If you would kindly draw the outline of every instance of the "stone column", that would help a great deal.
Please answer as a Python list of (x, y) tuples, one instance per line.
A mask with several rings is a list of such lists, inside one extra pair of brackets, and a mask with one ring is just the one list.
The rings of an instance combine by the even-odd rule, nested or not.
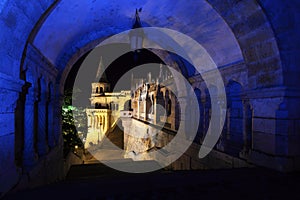
[(160, 93), (160, 89), (157, 93), (155, 101), (155, 114), (156, 124), (160, 122), (160, 117), (163, 116), (163, 115), (165, 111), (162, 105), (164, 105), (164, 99), (161, 92)]
[(142, 103), (139, 99), (138, 101), (138, 119), (141, 119), (141, 103)]
[[(281, 95), (282, 90), (274, 88), (275, 89), (268, 89), (271, 95), (280, 97), (261, 97), (256, 94), (259, 98), (251, 99), (250, 101), (253, 108), (253, 124), (252, 147), (248, 157), (251, 162), (255, 164), (282, 171), (288, 171), (294, 169), (297, 165), (300, 150), (299, 145), (299, 134), (294, 130), (295, 124), (291, 117), (291, 112), (297, 113), (299, 110), (299, 104), (296, 103), (296, 100), (289, 105), (290, 102), (286, 101), (284, 98), (279, 96), (278, 93)], [(262, 94), (268, 94), (267, 92)], [(287, 107), (291, 106), (290, 109)]]
[(210, 100), (206, 99), (204, 105), (204, 130), (203, 139), (204, 139), (208, 131), (209, 126), (210, 122), (210, 115), (211, 109)]
[(30, 87), (26, 96), (25, 104), (24, 121), (25, 119), (24, 126), (24, 144), (23, 159), (23, 163), (25, 170), (29, 170), (30, 169), (37, 163), (38, 157), (35, 150), (36, 137), (35, 132), (36, 134), (35, 126), (36, 128), (36, 122), (35, 118), (38, 116), (35, 116), (36, 112), (35, 111), (35, 104), (37, 100), (37, 93), (34, 89), (33, 87)]
[(222, 123), (221, 118), (224, 116), (226, 118), (226, 110), (227, 105), (222, 101), (222, 98), (218, 97), (218, 101), (217, 118), (219, 121), (216, 126), (214, 124), (213, 126), (215, 129), (216, 133), (220, 133), (220, 135), (219, 139), (217, 143), (217, 149), (221, 151), (225, 151), (225, 137), (224, 139), (223, 129), (226, 124), (226, 120), (225, 118), (224, 120), (224, 124)]
[(56, 143), (57, 144), (62, 147), (63, 145), (62, 128), (61, 123), (62, 125), (62, 107), (64, 99), (64, 96), (61, 94), (57, 94), (55, 99), (54, 116), (54, 131), (55, 135)]
[(153, 119), (152, 118), (153, 122), (151, 123), (156, 124), (157, 123), (156, 110), (156, 97), (154, 93), (153, 95), (153, 99), (151, 96), (152, 102), (153, 100), (152, 105), (152, 117)]
[(175, 127), (176, 121), (175, 123), (176, 119), (176, 100), (174, 96), (172, 97), (171, 98), (171, 105), (172, 103), (171, 112), (171, 117), (170, 115), (171, 119), (171, 129), (175, 130), (177, 128)]
[(48, 116), (48, 144), (50, 148), (51, 148), (55, 147), (56, 143), (55, 141), (54, 130), (54, 107), (53, 102), (54, 104), (54, 98), (50, 96), (49, 97), (48, 102), (47, 105), (48, 112), (47, 110)]
[(144, 104), (143, 108), (144, 116), (143, 115), (143, 120), (146, 121), (147, 119), (147, 102), (146, 97), (143, 101), (143, 106)]
[(181, 130), (183, 130), (185, 132), (186, 136), (186, 138), (190, 138), (189, 137), (188, 131), (189, 133), (188, 126), (189, 128), (188, 124), (189, 122), (188, 118), (189, 114), (187, 104), (188, 106), (187, 99), (184, 97), (179, 97), (178, 100), (181, 110), (181, 114), (180, 112), (181, 117), (179, 118), (181, 118), (179, 123), (180, 123)]
[(95, 121), (94, 113), (90, 113), (92, 114), (91, 117), (91, 131), (89, 132), (93, 132), (94, 131), (94, 127)]
[(110, 117), (109, 113), (107, 113), (105, 119), (104, 123), (105, 121), (105, 129), (106, 131), (109, 130), (110, 126), (109, 120), (110, 122), (109, 115)]
[(206, 133), (206, 128), (205, 123), (206, 121), (205, 116), (206, 118), (205, 109), (206, 102), (205, 98), (203, 98), (201, 99), (202, 107), (202, 114), (200, 119), (201, 119), (202, 126), (200, 126), (201, 128), (202, 133), (201, 136), (201, 143), (202, 143), (205, 137)]
[(48, 145), (47, 126), (47, 102), (47, 91), (45, 85), (45, 83), (41, 81), (41, 88), (40, 95), (40, 99), (38, 103), (38, 130), (37, 143), (38, 155), (41, 156), (45, 155), (47, 154), (49, 149)]
[(144, 104), (144, 119), (142, 120), (147, 121), (148, 116), (147, 105), (147, 98), (145, 98), (143, 102)]
[[(23, 150), (24, 134), (23, 130), (24, 124), (24, 118), (23, 118), (25, 109), (24, 105), (25, 101), (25, 94), (23, 95), (22, 88), (24, 84), (24, 80), (20, 80), (16, 77), (9, 76), (0, 72), (0, 138), (0, 191), (4, 194), (13, 188), (20, 180), (20, 176), (22, 172), (20, 168), (23, 160)], [(9, 69), (9, 65), (7, 67), (2, 69)]]
[(132, 118), (121, 117), (122, 123), (122, 125), (124, 129), (124, 148), (125, 152), (127, 150), (128, 138), (130, 137), (130, 133), (133, 131), (132, 128)]
[(248, 134), (249, 128), (248, 130), (249, 123), (248, 125), (249, 117), (249, 109), (250, 105), (248, 100), (243, 100), (243, 152), (246, 153), (247, 153), (249, 149)]

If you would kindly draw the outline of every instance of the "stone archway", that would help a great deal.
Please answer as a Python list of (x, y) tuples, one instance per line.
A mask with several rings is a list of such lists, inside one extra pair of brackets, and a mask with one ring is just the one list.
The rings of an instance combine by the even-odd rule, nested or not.
[[(298, 47), (299, 23), (293, 22), (286, 23), (288, 18), (297, 19), (296, 11), (298, 4), (296, 0), (284, 1), (279, 0), (269, 1), (222, 1), (208, 0), (207, 2), (215, 11), (229, 28), (237, 42), (242, 53), (247, 75), (247, 83), (245, 87), (247, 93), (245, 99), (253, 110), (253, 133), (252, 156), (249, 160), (262, 166), (270, 166), (280, 170), (286, 170), (297, 167), (296, 163), (287, 158), (299, 156), (299, 150), (288, 150), (293, 141), (297, 141), (300, 136), (292, 134), (299, 131), (299, 127), (293, 125), (299, 122), (299, 110), (298, 103), (300, 95), (299, 88), (299, 71), (297, 67), (299, 62)], [(58, 30), (57, 23), (46, 23), (56, 11), (57, 5), (64, 1), (56, 1), (52, 0), (42, 1), (29, 0), (26, 4), (19, 4), (12, 0), (3, 2), (0, 9), (1, 19), (0, 27), (3, 31), (1, 37), (2, 50), (0, 54), (3, 67), (0, 67), (0, 98), (4, 100), (0, 107), (2, 117), (0, 122), (3, 126), (0, 143), (4, 147), (0, 163), (6, 163), (6, 166), (0, 166), (0, 172), (12, 169), (0, 181), (7, 184), (5, 191), (13, 187), (21, 176), (15, 168), (15, 157), (9, 155), (15, 155), (15, 139), (19, 140), (28, 131), (26, 127), (27, 115), (34, 115), (34, 112), (25, 105), (33, 105), (36, 99), (30, 79), (24, 75), (27, 71), (28, 61), (31, 67), (36, 67), (46, 78), (50, 77), (53, 89), (50, 93), (54, 118), (51, 124), (56, 146), (61, 144), (61, 129), (59, 125), (61, 121), (60, 117), (62, 101), (62, 89), (69, 71), (62, 71), (73, 66), (76, 60), (89, 50), (95, 47), (93, 41), (102, 40), (112, 34), (99, 31), (94, 32), (87, 30), (86, 38), (78, 33), (80, 38), (59, 36), (72, 39), (63, 49), (47, 48), (61, 55), (58, 61), (64, 61), (64, 66), (54, 66), (60, 62), (51, 60), (43, 49), (38, 48), (35, 42), (40, 31), (47, 26), (51, 30)], [(198, 9), (203, 2), (187, 1), (184, 5), (180, 2), (166, 1), (159, 6), (166, 13), (175, 7), (174, 11), (171, 16), (165, 16), (159, 11), (150, 13), (152, 9), (156, 11), (157, 4), (148, 4), (146, 0), (146, 9), (150, 10), (144, 16), (144, 21), (149, 21), (149, 25), (173, 28), (177, 28), (193, 36), (198, 40), (207, 39), (204, 35), (200, 34), (206, 22), (201, 19), (193, 21), (198, 15), (189, 10), (195, 18), (184, 15), (184, 10), (192, 6)], [(20, 96), (20, 101), (17, 105), (23, 105), (27, 113), (19, 118), (22, 113), (15, 111), (15, 103)], [(31, 148), (34, 142), (33, 138), (25, 136), (23, 141)], [(215, 52), (211, 49), (210, 53), (215, 56), (222, 55), (227, 49)], [(234, 64), (226, 63), (230, 65), (221, 66), (223, 71), (230, 68), (234, 69)], [(125, 22), (123, 27), (114, 28), (116, 33), (127, 27)], [(42, 34), (45, 44), (51, 40)], [(125, 20), (130, 18), (129, 14), (123, 13)], [(41, 77), (38, 72), (32, 79), (37, 79)], [(261, 108), (266, 107), (271, 108), (262, 113)], [(126, 4), (121, 1), (117, 1), (122, 6)], [(18, 119), (25, 120), (21, 123), (17, 123)], [(100, 28), (106, 31), (107, 25)], [(11, 119), (9, 123), (2, 119)], [(191, 27), (181, 22), (187, 22)], [(46, 161), (39, 160), (45, 165)], [(276, 130), (269, 129), (276, 126)], [(277, 159), (283, 161), (278, 164)], [(52, 143), (53, 150), (55, 151), (54, 144)], [(23, 106), (17, 106), (18, 110)], [(33, 130), (28, 134), (34, 134)], [(18, 149), (18, 155), (22, 155)], [(260, 160), (268, 160), (261, 163)], [(288, 142), (279, 143), (283, 140)], [(190, 78), (196, 80), (195, 76)]]

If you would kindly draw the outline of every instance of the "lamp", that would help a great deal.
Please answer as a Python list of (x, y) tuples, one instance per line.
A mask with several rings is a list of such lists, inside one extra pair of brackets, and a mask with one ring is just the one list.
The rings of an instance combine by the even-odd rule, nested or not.
[[(131, 48), (132, 51), (137, 52), (135, 51), (139, 52), (139, 49), (143, 48), (143, 43), (144, 33), (142, 29), (138, 29), (142, 27), (140, 19), (138, 12), (138, 11), (136, 8), (135, 19), (132, 27), (133, 31), (132, 29), (129, 33), (129, 36)], [(133, 30), (136, 29), (138, 30)]]

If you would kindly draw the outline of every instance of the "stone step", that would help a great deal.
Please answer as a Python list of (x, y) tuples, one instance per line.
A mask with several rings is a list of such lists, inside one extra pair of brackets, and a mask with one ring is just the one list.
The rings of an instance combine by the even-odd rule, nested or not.
[[(155, 161), (150, 160), (144, 161), (134, 161), (131, 159), (127, 158), (125, 159), (105, 160), (100, 162), (96, 160), (92, 161), (88, 164), (72, 165), (68, 173), (66, 178), (67, 180), (82, 179), (86, 179), (104, 177), (108, 176), (123, 175), (128, 173), (122, 172), (130, 169), (135, 169), (136, 173), (142, 171), (146, 170), (150, 171), (154, 168), (159, 169), (160, 165)], [(112, 168), (123, 169), (123, 171), (119, 171)], [(111, 167), (109, 167), (105, 164), (107, 164)], [(94, 163), (91, 162), (96, 162)]]
[(84, 161), (84, 164), (98, 164), (102, 162), (108, 162), (115, 163), (113, 162), (121, 163), (125, 162), (134, 161), (130, 158), (126, 158), (122, 159), (118, 159), (104, 160), (100, 161), (96, 159), (92, 159), (87, 161)]
[[(173, 171), (163, 171), (140, 174), (132, 174), (115, 171), (116, 175), (112, 173), (113, 170), (103, 165), (88, 165), (84, 166), (80, 165), (78, 166), (73, 166), (68, 176), (67, 180), (12, 194), (6, 196), (5, 200), (26, 199), (41, 199), (45, 200), (60, 199), (85, 200), (108, 199), (206, 199), (300, 199), (299, 191), (300, 185), (299, 181), (300, 177), (300, 173), (281, 173), (260, 168), (249, 168), (213, 170)], [(96, 171), (101, 170), (103, 175), (95, 178), (92, 177), (75, 179), (76, 173), (83, 173), (82, 170), (90, 171), (90, 175)]]

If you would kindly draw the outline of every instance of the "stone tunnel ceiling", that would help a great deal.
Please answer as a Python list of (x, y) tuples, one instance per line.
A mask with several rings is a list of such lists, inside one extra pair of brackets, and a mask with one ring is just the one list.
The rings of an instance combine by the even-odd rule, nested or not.
[[(148, 26), (169, 28), (186, 34), (200, 43), (208, 52), (218, 66), (221, 66), (238, 61), (243, 60), (242, 54), (238, 44), (232, 32), (226, 23), (210, 5), (210, 4), (203, 0), (197, 1), (190, 0), (184, 1), (179, 1), (167, 0), (163, 1), (143, 0), (135, 0), (131, 1), (125, 0), (102, 1), (90, 0), (65, 0), (60, 1), (41, 27), (33, 42), (36, 47), (54, 64), (62, 70), (74, 52), (96, 39), (103, 38), (130, 29), (133, 21), (135, 8), (142, 8), (140, 15), (143, 25)], [(63, 57), (65, 60), (61, 62)]]

